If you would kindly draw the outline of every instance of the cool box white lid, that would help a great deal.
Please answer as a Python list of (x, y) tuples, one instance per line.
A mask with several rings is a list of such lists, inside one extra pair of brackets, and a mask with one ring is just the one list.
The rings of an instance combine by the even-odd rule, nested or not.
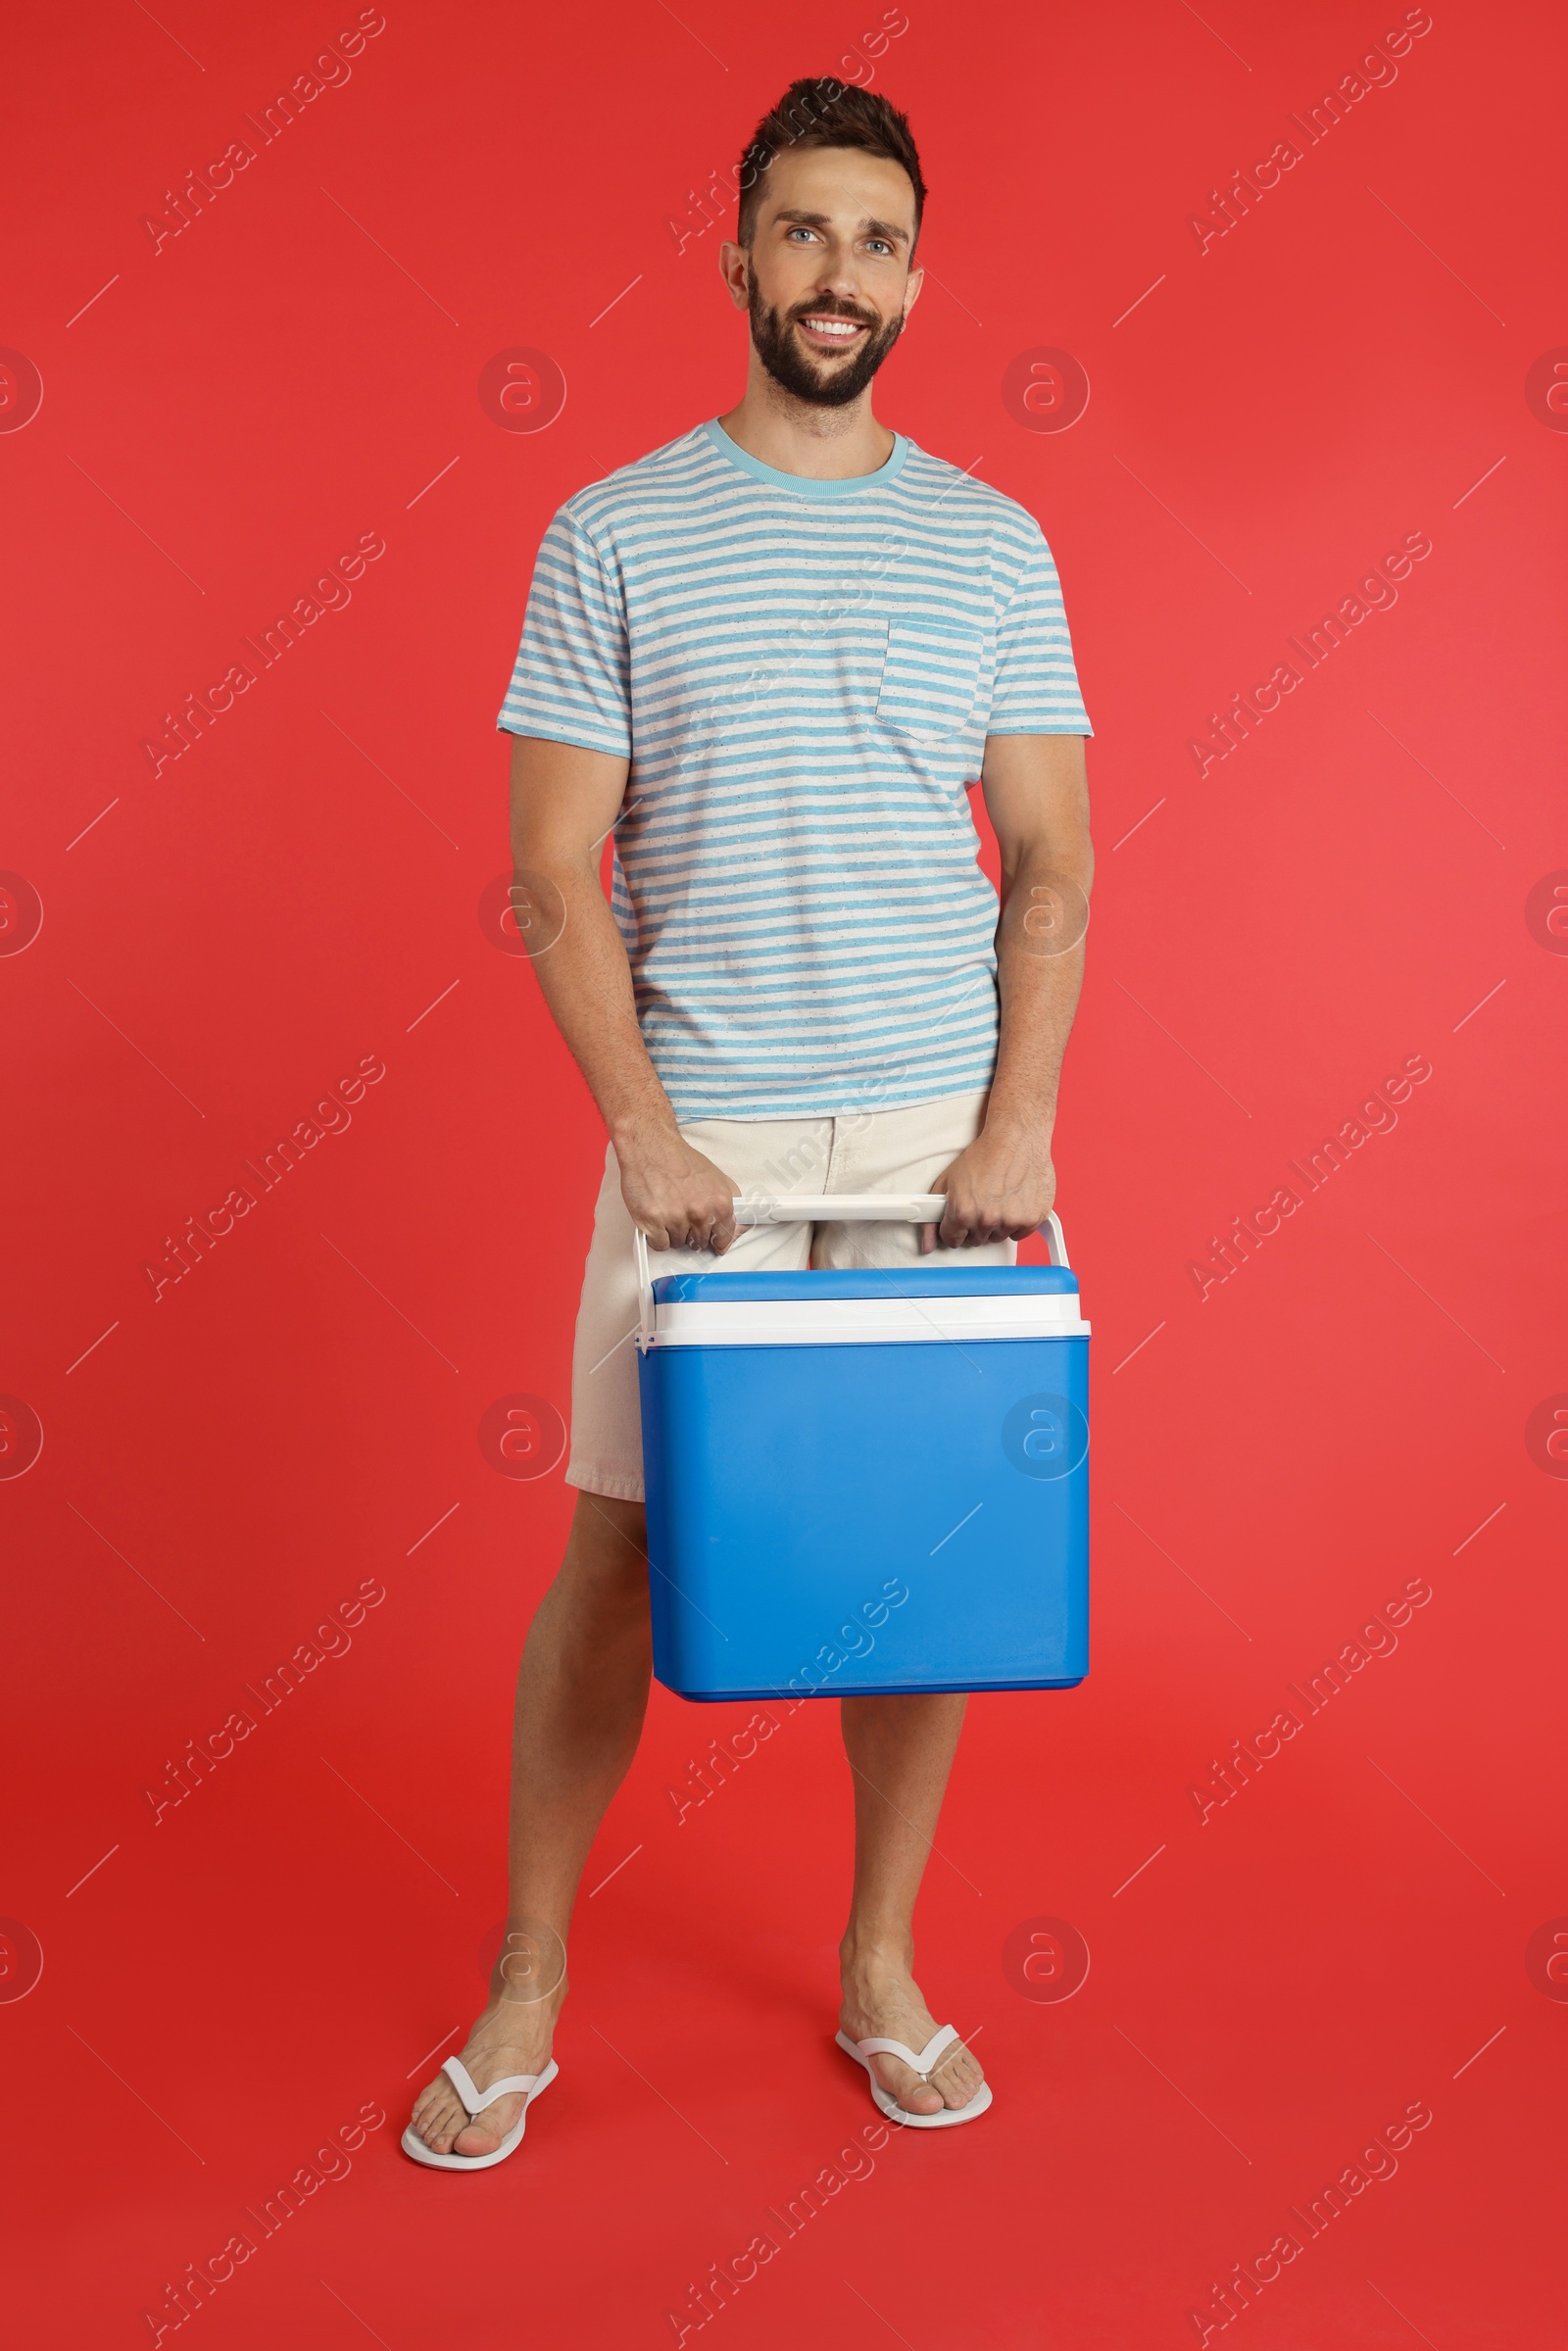
[(1077, 1292), (1006, 1296), (962, 1296), (792, 1298), (723, 1300), (709, 1295), (700, 1299), (660, 1298), (656, 1283), (654, 1345), (672, 1346), (918, 1343), (1089, 1337), (1091, 1325), (1080, 1317)]

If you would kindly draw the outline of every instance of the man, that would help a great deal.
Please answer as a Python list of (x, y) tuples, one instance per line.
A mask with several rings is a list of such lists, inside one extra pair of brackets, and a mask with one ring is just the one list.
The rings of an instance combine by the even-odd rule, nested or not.
[[(739, 406), (566, 501), (542, 542), (502, 727), (512, 732), (515, 906), (548, 1004), (602, 1111), (611, 1140), (577, 1324), (567, 1482), (581, 1490), (564, 1563), (526, 1637), (515, 1712), (510, 1944), (461, 2060), (422, 2092), (404, 2145), (421, 2161), (475, 2169), (510, 2152), (550, 2066), (570, 1910), (591, 1841), (637, 1746), (651, 1672), (634, 1326), (633, 1226), (646, 1232), (658, 1273), (703, 1265), (895, 1264), (939, 1247), (1008, 1263), (1054, 1200), (1051, 1148), (1059, 1067), (1078, 997), (1091, 870), (1081, 703), (1054, 566), (1038, 525), (1019, 506), (878, 422), (869, 390), (922, 290), (913, 259), (925, 191), (907, 121), (879, 96), (804, 79), (760, 124), (742, 168), (738, 241), (721, 247), (721, 273), (752, 330), (748, 379)], [(967, 1700), (935, 1693), (845, 1698), (841, 1725), (855, 1791), (857, 1860), (842, 1964), (841, 2039), (903, 2046), (858, 2051), (888, 2112), (920, 2128), (974, 2119), (991, 2103), (978, 2061), (952, 2035), (935, 2063), (936, 2022), (912, 1977), (912, 1912)], [(739, 1193), (945, 1192), (941, 1228), (841, 1224), (735, 1228)], [(1002, 908), (979, 866), (965, 787), (978, 775), (1003, 857)], [(611, 904), (597, 879), (600, 845), (614, 831)]]

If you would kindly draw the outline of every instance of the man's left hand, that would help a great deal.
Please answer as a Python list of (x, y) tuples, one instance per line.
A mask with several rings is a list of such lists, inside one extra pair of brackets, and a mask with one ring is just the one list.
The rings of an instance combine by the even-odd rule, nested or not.
[(940, 1227), (922, 1226), (919, 1246), (922, 1256), (938, 1248), (955, 1249), (1024, 1239), (1042, 1223), (1054, 1202), (1056, 1185), (1049, 1127), (1037, 1126), (1002, 1131), (984, 1130), (932, 1185), (934, 1191), (946, 1194), (948, 1206)]

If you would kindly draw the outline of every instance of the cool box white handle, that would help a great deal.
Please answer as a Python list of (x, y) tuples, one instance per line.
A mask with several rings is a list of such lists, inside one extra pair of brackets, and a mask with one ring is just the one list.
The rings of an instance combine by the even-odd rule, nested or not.
[[(736, 1225), (751, 1226), (808, 1221), (940, 1223), (947, 1205), (945, 1195), (897, 1195), (885, 1194), (761, 1197), (744, 1196), (735, 1199), (733, 1207)], [(634, 1244), (639, 1294), (638, 1347), (645, 1352), (654, 1341), (654, 1305), (647, 1238), (641, 1227), (635, 1227)], [(1054, 1209), (1037, 1229), (1046, 1235), (1051, 1263), (1066, 1268), (1069, 1264), (1060, 1221)]]

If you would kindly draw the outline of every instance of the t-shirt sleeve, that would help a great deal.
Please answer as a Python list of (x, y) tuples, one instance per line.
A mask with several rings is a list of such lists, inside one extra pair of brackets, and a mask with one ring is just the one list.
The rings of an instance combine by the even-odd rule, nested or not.
[(630, 669), (623, 597), (584, 530), (564, 508), (556, 514), (540, 545), (528, 598), (518, 653), (497, 725), (512, 734), (537, 736), (628, 758), (631, 753)]
[(1091, 735), (1093, 730), (1080, 693), (1059, 581), (1048, 544), (1036, 527), (1022, 568), (998, 627), (997, 668), (987, 734), (1054, 733)]

